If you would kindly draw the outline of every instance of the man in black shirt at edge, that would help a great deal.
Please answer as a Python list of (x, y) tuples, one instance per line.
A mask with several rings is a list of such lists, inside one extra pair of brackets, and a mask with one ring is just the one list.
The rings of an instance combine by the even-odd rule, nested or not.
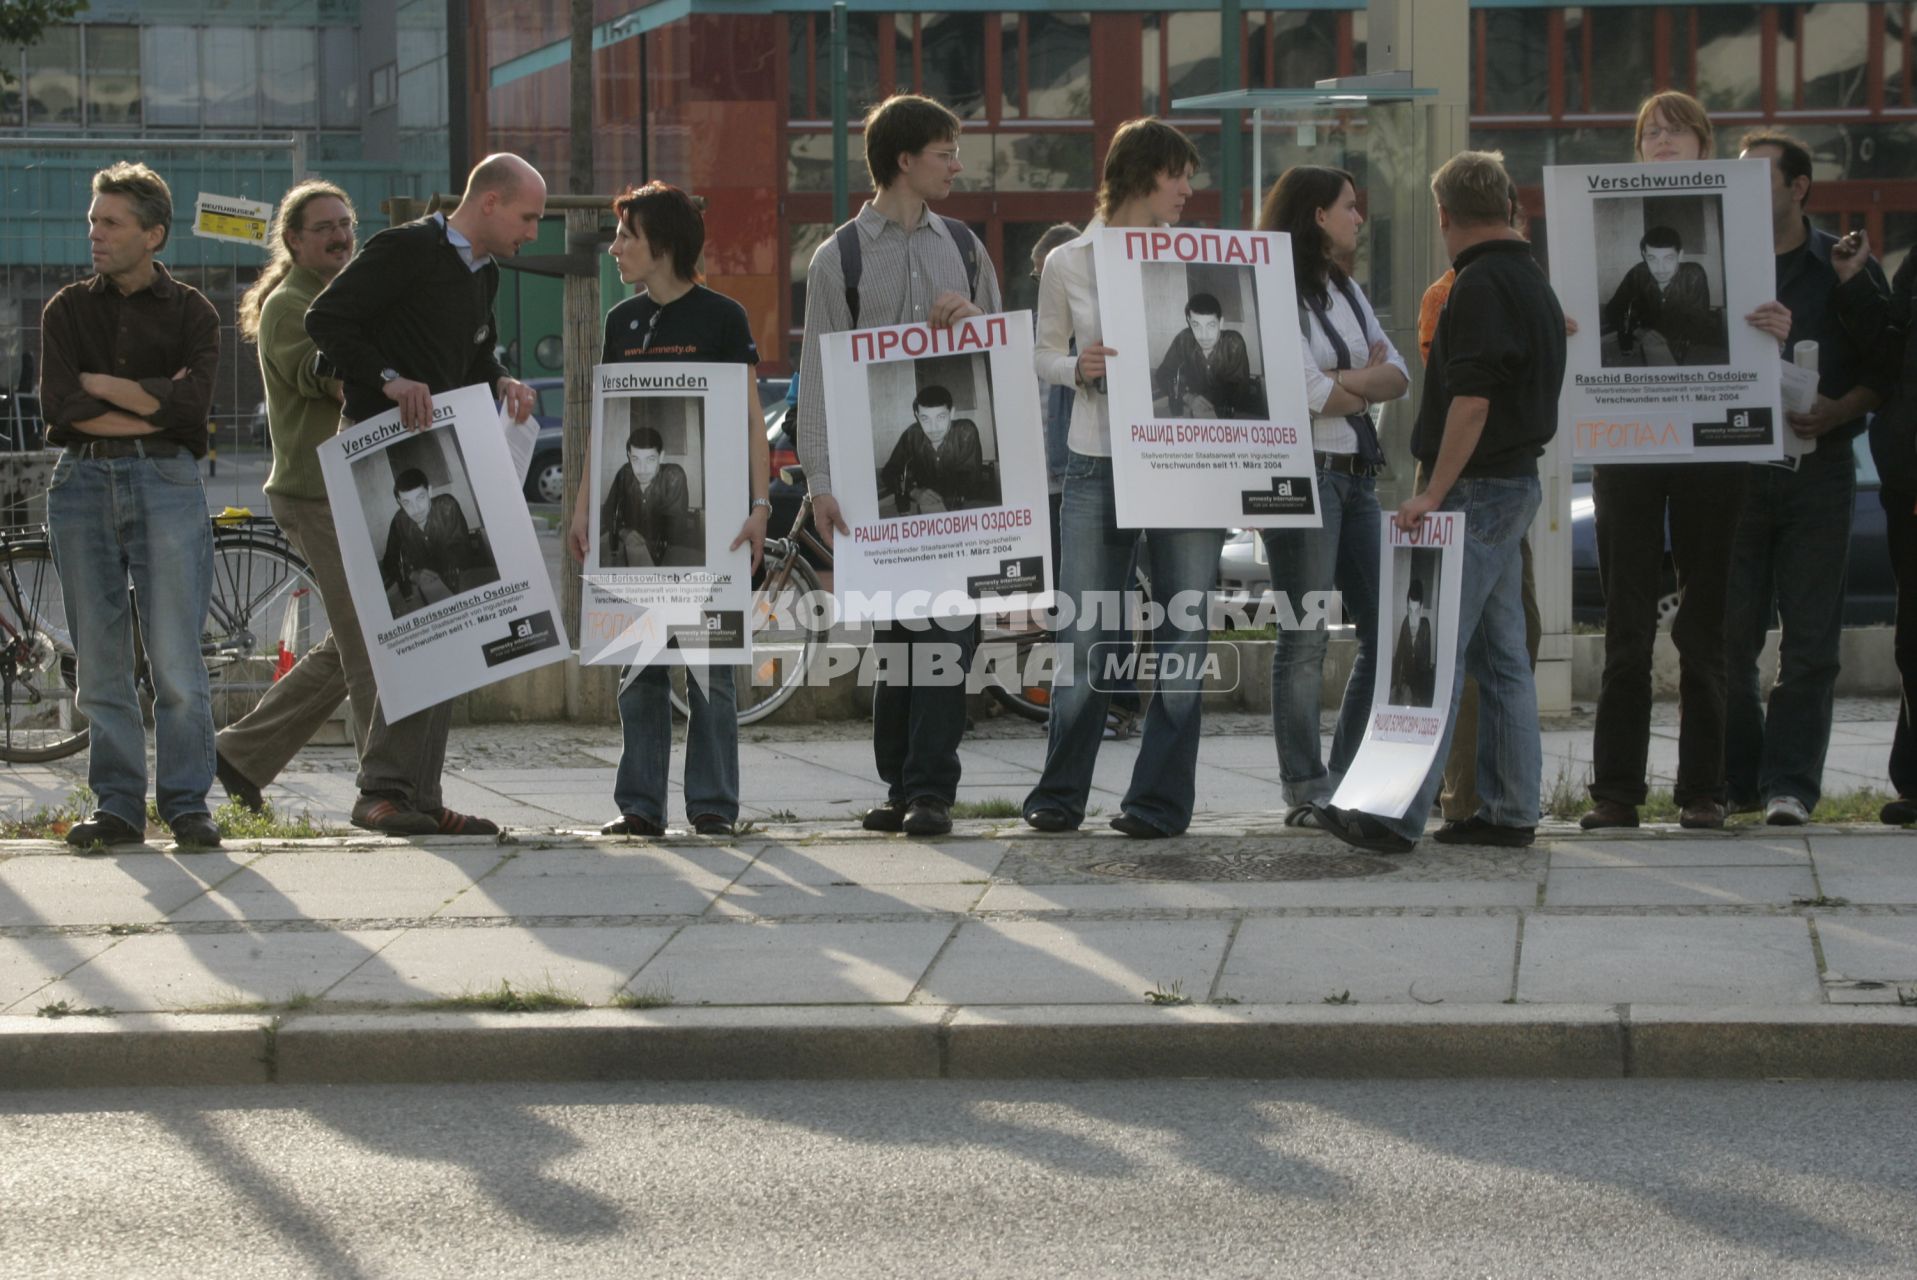
[(1520, 544), (1541, 502), (1536, 460), (1556, 431), (1558, 399), (1567, 358), (1563, 313), (1528, 244), (1512, 224), (1511, 187), (1499, 153), (1465, 151), (1444, 164), (1431, 180), (1442, 234), (1458, 275), (1438, 321), (1411, 450), (1431, 475), (1427, 489), (1399, 506), (1394, 522), (1408, 532), (1436, 509), (1466, 514), (1454, 669), (1445, 731), (1418, 792), (1400, 817), (1318, 806), (1319, 824), (1348, 844), (1382, 853), (1406, 852), (1415, 846), (1442, 782), (1467, 655), (1479, 686), (1478, 767), (1479, 812), (1438, 832), (1441, 842), (1519, 847), (1532, 843), (1540, 804), (1541, 744), (1522, 604)]
[[(437, 214), (380, 232), (317, 297), (306, 315), (306, 330), (342, 379), (344, 397), (343, 427), (400, 406), (403, 425), (415, 431), (430, 427), (434, 396), (477, 383), (486, 384), (522, 423), (535, 405), (532, 390), (508, 374), (493, 355), (497, 332), (492, 310), (501, 271), (495, 259), (512, 255), (537, 235), (547, 189), (536, 169), (515, 155), (495, 154), (474, 167), (459, 206), (449, 215)], [(318, 583), (340, 648), (354, 710), (368, 725), (351, 822), (365, 829), (396, 835), (497, 833), (495, 823), (444, 808), (440, 786), (452, 705), (442, 703), (389, 724), (381, 708), (357, 613), (343, 578)]]

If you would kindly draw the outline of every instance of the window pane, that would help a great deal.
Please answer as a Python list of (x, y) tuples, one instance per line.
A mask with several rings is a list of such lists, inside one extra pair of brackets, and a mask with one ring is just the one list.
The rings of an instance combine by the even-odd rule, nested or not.
[(1909, 3), (1890, 3), (1885, 5), (1885, 35), (1883, 43), (1883, 73), (1886, 105), (1895, 106), (1903, 103), (1909, 70), (1906, 66), (1903, 45), (1904, 36), (1911, 28), (1913, 6)]
[(1182, 11), (1169, 14), (1169, 102), (1164, 105), (1166, 110), (1174, 110), (1171, 104), (1180, 98), (1219, 91), (1220, 20), (1216, 13)]
[(257, 31), (247, 28), (209, 28), (202, 31), (202, 68), (205, 102), (205, 120), (208, 125), (253, 126), (259, 124), (257, 44)]
[[(1600, 113), (1634, 113), (1654, 80), (1654, 34), (1655, 10), (1650, 7), (1607, 7), (1585, 9), (1585, 28), (1592, 42), (1592, 109)], [(1680, 12), (1674, 18), (1674, 28), (1681, 32), (1683, 16)], [(1572, 100), (1567, 91), (1567, 110)], [(1681, 37), (1674, 31), (1674, 43)]]
[[(857, 120), (867, 106), (879, 98), (878, 46), (879, 32), (877, 15), (866, 13), (850, 13), (847, 26), (847, 107), (849, 119)], [(813, 65), (817, 118), (831, 119), (831, 25), (829, 15), (820, 15), (815, 26), (815, 57)], [(901, 84), (909, 78), (909, 17), (905, 17), (908, 36), (905, 56), (900, 65)]]
[[(1780, 107), (1807, 109), (1861, 107), (1866, 105), (1865, 87), (1868, 50), (1869, 5), (1850, 3), (1826, 3), (1807, 6), (1799, 17), (1788, 6), (1779, 10), (1778, 97)], [(1803, 93), (1801, 99), (1792, 104), (1793, 77), (1783, 69), (1792, 67), (1794, 47), (1803, 48)]]
[[(793, 134), (789, 141), (787, 190), (793, 192), (830, 192), (832, 188), (832, 139), (830, 134)], [(858, 137), (849, 139), (848, 160), (850, 189), (856, 191), (869, 186), (869, 177), (863, 160)]]
[(796, 223), (788, 225), (791, 310), (790, 316), (793, 327), (802, 326), (805, 312), (805, 284), (811, 258), (833, 229), (830, 223)]
[(118, 125), (137, 124), (140, 119), (139, 35), (135, 27), (94, 25), (86, 30), (88, 123), (94, 125)]
[(261, 38), (263, 117), (267, 125), (311, 125), (317, 121), (317, 38), (314, 29), (282, 28), (263, 30)]
[(1548, 68), (1547, 12), (1537, 9), (1495, 9), (1479, 11), (1486, 24), (1486, 64), (1477, 71), (1485, 86), (1487, 111), (1494, 114), (1545, 115), (1548, 109)]
[(81, 124), (80, 77), (80, 32), (76, 26), (58, 26), (47, 29), (39, 43), (27, 49), (26, 95), (28, 124)]
[(1584, 11), (1574, 8), (1565, 10), (1563, 17), (1564, 31), (1562, 64), (1563, 90), (1563, 111), (1568, 114), (1584, 113), (1583, 55), (1586, 40), (1594, 37)]
[(1301, 12), (1270, 12), (1264, 16), (1273, 28), (1275, 50), (1268, 86), (1281, 88), (1312, 87), (1318, 80), (1337, 76), (1337, 39), (1338, 13), (1327, 9)]
[(191, 126), (200, 123), (199, 34), (192, 28), (153, 26), (141, 30), (144, 113), (147, 125), (170, 126)]
[(1090, 133), (1006, 134), (996, 135), (996, 189), (1003, 191), (1093, 190), (1095, 185), (1093, 142)]
[(1021, 114), (1020, 89), (1021, 66), (1019, 52), (1020, 14), (1007, 12), (1000, 15), (1001, 85), (1000, 114), (1002, 118), (1016, 118)]
[(358, 89), (360, 81), (357, 32), (349, 28), (325, 28), (319, 33), (323, 68), (321, 106), (323, 127), (352, 127), (358, 124)]
[(947, 106), (961, 119), (981, 119), (985, 116), (984, 88), (984, 18), (980, 13), (924, 14), (920, 29), (923, 78), (922, 93)]
[(1143, 71), (1141, 110), (1145, 115), (1162, 115), (1161, 105), (1162, 89), (1159, 73), (1160, 55), (1162, 36), (1160, 14), (1150, 12), (1141, 19), (1141, 60)]
[(24, 67), (24, 49), (16, 45), (0, 45), (0, 68), (4, 68), (5, 74), (0, 76), (0, 127), (15, 127), (21, 124), (22, 97), (20, 89), (21, 77)]
[(1028, 15), (1029, 91), (1030, 116), (1041, 119), (1089, 119), (1091, 114), (1091, 46), (1089, 13), (1045, 13), (1035, 12)]
[(1693, 9), (1698, 31), (1696, 67), (1697, 96), (1708, 110), (1755, 110), (1761, 107), (1761, 48), (1760, 19), (1755, 5), (1706, 5)]
[(806, 55), (808, 33), (812, 23), (812, 15), (803, 13), (788, 14), (788, 57), (787, 61), (789, 85), (788, 108), (788, 119), (805, 119), (808, 114), (808, 86), (811, 67)]
[(432, 129), (446, 124), (446, 97), (444, 79), (445, 62), (443, 58), (400, 74), (398, 88), (399, 124), (402, 129)]

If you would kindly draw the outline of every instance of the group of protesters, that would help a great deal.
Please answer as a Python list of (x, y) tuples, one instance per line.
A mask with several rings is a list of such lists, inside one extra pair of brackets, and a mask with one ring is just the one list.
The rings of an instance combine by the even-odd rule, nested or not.
[[(156, 260), (172, 228), (171, 193), (152, 169), (120, 163), (95, 175), (89, 218), (94, 274), (53, 297), (43, 319), (43, 398), (51, 444), (64, 448), (49, 491), (49, 522), (78, 661), (78, 705), (93, 727), (89, 780), (99, 809), (67, 835), (76, 846), (145, 839), (146, 747), (134, 677), (132, 604), (153, 677), (160, 817), (186, 847), (220, 843), (207, 803), (213, 779), (246, 808), (350, 695), (360, 764), (353, 824), (390, 835), (494, 833), (495, 823), (445, 807), (441, 786), (450, 704), (384, 719), (315, 449), (343, 427), (397, 408), (406, 428), (429, 428), (434, 397), (480, 382), (523, 422), (533, 394), (497, 361), (498, 264), (535, 236), (547, 188), (523, 159), (496, 154), (474, 168), (458, 208), (379, 232), (356, 253), (356, 213), (342, 188), (301, 181), (279, 203), (266, 268), (240, 305), (240, 332), (258, 345), (274, 459), (265, 489), (275, 517), (310, 566), (333, 628), (239, 721), (215, 733), (200, 646), (213, 554), (197, 468), (218, 348), (218, 314)], [(1275, 589), (1295, 597), (1336, 588), (1359, 641), (1326, 759), (1319, 727), (1326, 629), (1280, 629), (1272, 663), (1272, 721), (1288, 822), (1375, 852), (1409, 851), (1439, 804), (1442, 843), (1528, 846), (1539, 818), (1542, 753), (1533, 670), (1539, 629), (1527, 532), (1541, 503), (1538, 462), (1556, 431), (1569, 324), (1528, 243), (1516, 187), (1496, 152), (1463, 151), (1439, 167), (1430, 184), (1450, 269), (1427, 293), (1419, 325), (1426, 375), (1414, 432), (1415, 492), (1391, 516), (1407, 532), (1435, 512), (1462, 512), (1466, 529), (1446, 739), (1402, 817), (1331, 804), (1358, 751), (1376, 683), (1381, 447), (1374, 409), (1408, 395), (1409, 373), (1352, 273), (1363, 221), (1357, 179), (1336, 167), (1289, 168), (1264, 197), (1257, 228), (1291, 237), (1321, 526), (1263, 531)], [(1676, 794), (1684, 827), (1721, 827), (1727, 812), (1758, 810), (1775, 825), (1805, 823), (1816, 806), (1832, 717), (1854, 476), (1848, 442), (1870, 424), (1899, 589), (1896, 652), (1903, 685), (1884, 822), (1917, 821), (1917, 343), (1911, 327), (1914, 254), (1890, 283), (1859, 236), (1834, 237), (1809, 224), (1810, 153), (1786, 133), (1754, 131), (1739, 152), (1771, 164), (1778, 296), (1743, 319), (1783, 346), (1816, 341), (1822, 356), (1818, 399), (1789, 429), (1829, 442), (1795, 467), (1693, 462), (1598, 466), (1593, 484), (1607, 629), (1586, 828), (1634, 827), (1646, 797), (1653, 641), (1666, 525), (1682, 595), (1675, 624), (1682, 712)], [(1036, 342), (1059, 593), (1077, 603), (1147, 577), (1160, 599), (1211, 588), (1225, 531), (1217, 527), (1132, 529), (1120, 523), (1114, 495), (1107, 365), (1144, 356), (1105, 345), (1092, 243), (1100, 228), (1175, 226), (1191, 193), (1199, 152), (1173, 125), (1145, 117), (1116, 130), (1088, 224), (1052, 228), (1032, 257), (1039, 288)], [(832, 332), (901, 324), (948, 325), (1002, 308), (997, 272), (970, 229), (933, 211), (961, 171), (959, 118), (936, 101), (904, 93), (874, 106), (862, 129), (874, 196), (810, 262), (798, 402), (798, 445), (821, 534), (849, 533), (831, 484), (821, 341)], [(636, 294), (606, 316), (604, 361), (707, 361), (746, 366), (748, 452), (749, 515), (732, 542), (758, 566), (767, 532), (768, 454), (752, 372), (760, 357), (743, 307), (699, 282), (704, 218), (683, 190), (653, 181), (618, 198), (612, 256)], [(865, 829), (928, 836), (950, 831), (966, 717), (965, 682), (912, 683), (913, 649), (936, 645), (944, 669), (970, 665), (977, 623), (941, 618), (881, 624), (874, 643), (894, 649), (874, 692), (874, 758), (889, 798), (862, 816)], [(1193, 819), (1207, 633), (1203, 612), (1164, 610), (1152, 644), (1169, 656), (1146, 710), (1137, 760), (1113, 827), (1134, 839), (1181, 835)], [(664, 667), (628, 672), (617, 699), (625, 739), (606, 834), (664, 835), (671, 728)], [(1041, 832), (1080, 827), (1114, 696), (1082, 678), (1052, 689), (1047, 759), (1022, 813)], [(731, 834), (739, 812), (738, 727), (730, 667), (689, 683), (685, 818), (701, 835)], [(1709, 116), (1686, 94), (1658, 93), (1637, 114), (1636, 159), (1687, 162), (1716, 154)], [(1204, 383), (1232, 353), (1207, 323), (1174, 378), (1177, 395), (1216, 403)], [(1079, 673), (1117, 619), (1080, 608), (1061, 642)], [(1756, 666), (1774, 600), (1782, 628), (1778, 676), (1765, 702)], [(588, 556), (588, 503), (581, 496), (567, 540), (576, 559)], [(393, 518), (431, 522), (430, 488)], [(654, 482), (632, 472), (635, 510)], [(658, 441), (633, 440), (636, 468)]]

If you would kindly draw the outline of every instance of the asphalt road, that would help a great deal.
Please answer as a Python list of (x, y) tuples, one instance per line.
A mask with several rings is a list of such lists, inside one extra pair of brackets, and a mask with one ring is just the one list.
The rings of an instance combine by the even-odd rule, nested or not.
[(1917, 1265), (1917, 1086), (1864, 1084), (1560, 1083), (1044, 1083), (1006, 1082), (181, 1090), (0, 1094), (0, 1257), (16, 1276), (743, 1276), (956, 1276), (1911, 1277)]

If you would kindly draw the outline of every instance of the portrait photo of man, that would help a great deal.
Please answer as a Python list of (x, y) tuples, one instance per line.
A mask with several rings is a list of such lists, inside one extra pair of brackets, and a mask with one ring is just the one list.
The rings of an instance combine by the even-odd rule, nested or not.
[(920, 387), (911, 404), (912, 421), (896, 439), (877, 475), (882, 515), (903, 515), (998, 506), (1002, 498), (996, 476), (986, 464), (980, 430), (971, 418), (957, 417), (954, 396), (946, 386), (934, 383)]
[(1175, 336), (1152, 376), (1154, 407), (1159, 416), (1175, 418), (1238, 418), (1263, 416), (1264, 408), (1254, 380), (1246, 340), (1241, 333), (1225, 327), (1224, 308), (1218, 297), (1209, 291), (1192, 293), (1183, 308), (1184, 326)]
[(1436, 654), (1432, 621), (1425, 611), (1425, 588), (1422, 580), (1414, 577), (1407, 588), (1404, 611), (1392, 657), (1391, 705), (1429, 708), (1434, 702), (1436, 677)]
[(399, 509), (391, 516), (379, 569), (395, 619), (427, 605), (437, 603), (467, 588), (465, 577), (471, 561), (472, 534), (458, 499), (449, 493), (436, 493), (423, 470), (411, 467), (398, 474), (392, 490)]
[(601, 513), (601, 566), (624, 568), (697, 565), (703, 561), (703, 548), (695, 545), (689, 529), (691, 505), (690, 488), (685, 469), (679, 463), (665, 461), (666, 447), (662, 434), (652, 426), (632, 426), (624, 443), (624, 461), (613, 475), (605, 495)]
[(1710, 281), (1703, 264), (1686, 260), (1683, 234), (1670, 225), (1658, 224), (1646, 228), (1638, 242), (1639, 260), (1624, 274), (1602, 312), (1604, 366), (1635, 365), (1654, 367), (1718, 363), (1726, 358), (1726, 337), (1721, 313), (1713, 308)]

